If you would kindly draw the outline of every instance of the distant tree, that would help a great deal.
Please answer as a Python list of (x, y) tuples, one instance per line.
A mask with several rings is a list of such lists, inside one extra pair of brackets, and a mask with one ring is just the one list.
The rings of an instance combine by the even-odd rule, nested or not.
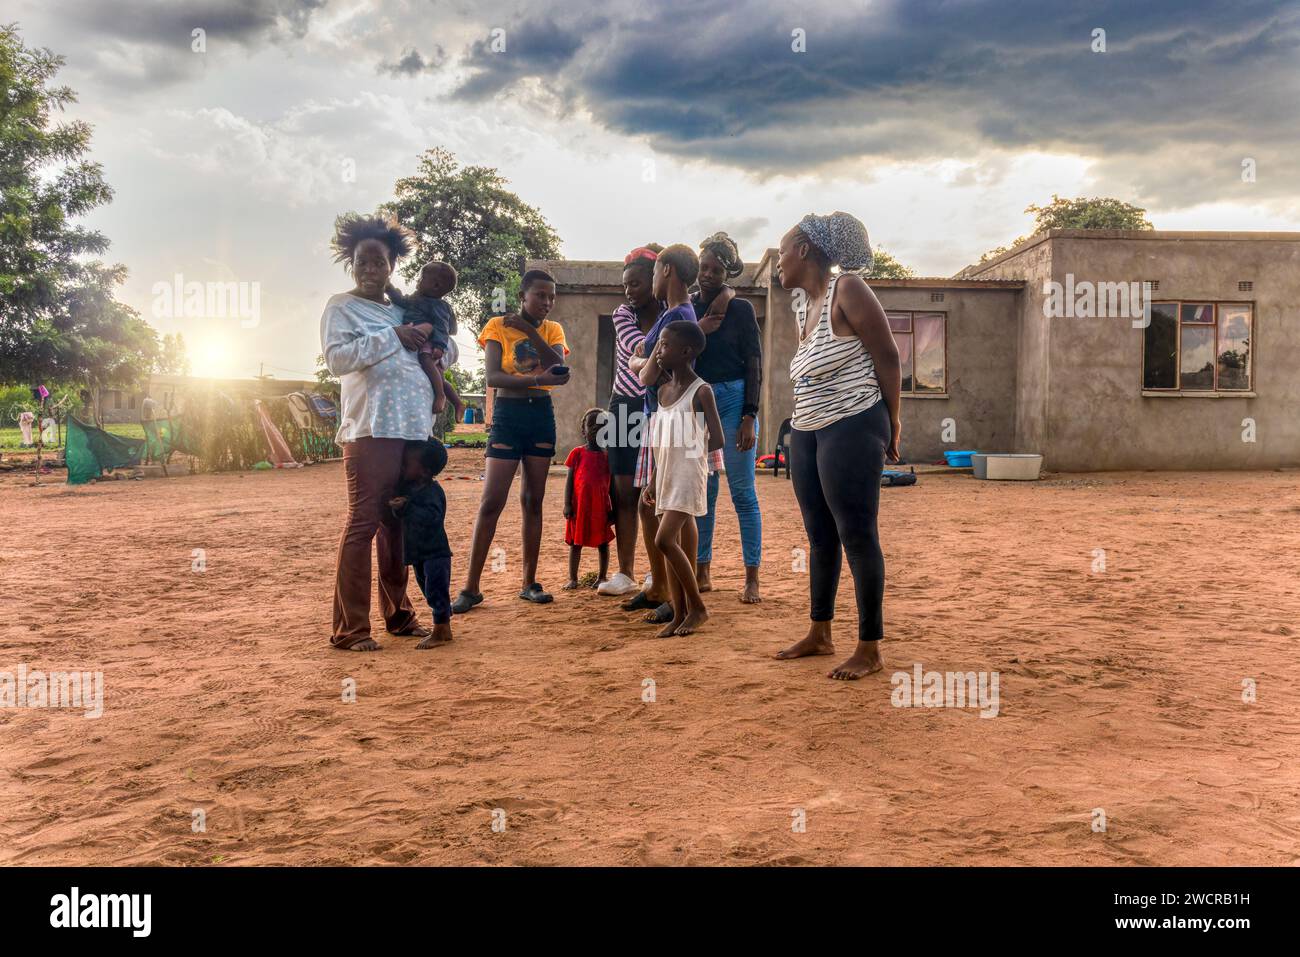
[(1095, 229), (1150, 230), (1155, 228), (1147, 218), (1145, 209), (1115, 198), (1103, 197), (1066, 199), (1053, 194), (1052, 202), (1044, 206), (1032, 204), (1024, 211), (1035, 215), (1034, 231), (1028, 236), (1019, 237), (1008, 246), (1000, 246), (983, 254), (978, 262), (984, 263), (1006, 252), (1035, 235), (1050, 229)]
[(337, 398), (341, 392), (340, 380), (328, 370), (323, 353), (316, 356), (316, 365), (315, 376), (319, 391), (323, 394), (327, 394)]
[(913, 269), (900, 263), (894, 256), (881, 247), (873, 247), (873, 263), (868, 278), (910, 278), (916, 276)]
[(482, 366), (472, 371), (461, 364), (446, 370), (446, 377), (459, 394), (483, 394), (485, 390), (485, 374)]
[(85, 122), (52, 123), (52, 115), (77, 99), (70, 87), (50, 85), (65, 60), (46, 49), (28, 49), (14, 25), (0, 25), (0, 382), (83, 382), (92, 385), (131, 386), (152, 368), (158, 349), (156, 333), (134, 311), (114, 299), (114, 290), (125, 278), (125, 268), (83, 258), (103, 254), (110, 244), (102, 234), (73, 224), (73, 220), (112, 200), (112, 191), (103, 178), (101, 165), (87, 160), (91, 130)]
[(518, 281), (525, 259), (558, 258), (560, 239), (541, 214), (508, 189), (506, 180), (495, 169), (481, 166), (461, 167), (452, 153), (441, 146), (426, 151), (420, 157), (416, 174), (397, 181), (394, 200), (380, 209), (395, 216), (417, 236), (417, 250), (400, 272), (408, 282), (417, 277), (420, 265), (433, 258), (449, 262), (458, 272), (458, 288), (450, 298), (459, 318), (478, 332), (488, 317), (498, 310), (492, 306), (499, 290), (509, 308), (517, 308)]
[(155, 371), (162, 374), (180, 375), (187, 376), (191, 374), (191, 364), (187, 352), (187, 348), (182, 334), (178, 333), (165, 335), (161, 339), (161, 350), (155, 365)]

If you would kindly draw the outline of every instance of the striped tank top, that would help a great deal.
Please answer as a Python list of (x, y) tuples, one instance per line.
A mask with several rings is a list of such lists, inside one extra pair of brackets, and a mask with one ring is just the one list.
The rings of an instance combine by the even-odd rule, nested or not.
[(800, 341), (790, 364), (790, 373), (794, 395), (794, 410), (791, 420), (792, 428), (802, 431), (813, 431), (872, 407), (881, 399), (873, 359), (857, 335), (843, 337), (835, 334), (831, 327), (831, 309), (836, 282), (841, 277), (837, 276), (829, 284), (817, 324), (804, 339), (804, 320), (798, 316)]

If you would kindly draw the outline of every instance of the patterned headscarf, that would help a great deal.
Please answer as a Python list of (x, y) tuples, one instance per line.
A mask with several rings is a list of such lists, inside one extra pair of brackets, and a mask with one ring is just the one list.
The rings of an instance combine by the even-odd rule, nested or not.
[(700, 243), (700, 252), (710, 252), (717, 257), (722, 266), (726, 277), (733, 278), (743, 273), (744, 265), (735, 242), (727, 233), (719, 231), (713, 234)]
[(859, 220), (847, 212), (837, 211), (824, 216), (809, 213), (799, 222), (798, 227), (811, 243), (823, 252), (832, 264), (848, 270), (860, 270), (869, 268), (873, 262), (873, 254), (870, 246), (866, 226)]

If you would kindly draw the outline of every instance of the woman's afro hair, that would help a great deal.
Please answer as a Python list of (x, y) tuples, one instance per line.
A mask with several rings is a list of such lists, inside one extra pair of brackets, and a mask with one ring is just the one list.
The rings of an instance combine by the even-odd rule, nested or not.
[(357, 248), (364, 241), (374, 239), (384, 244), (388, 250), (391, 263), (410, 253), (414, 245), (412, 233), (393, 218), (376, 214), (366, 215), (352, 212), (339, 215), (336, 219), (331, 246), (334, 252), (334, 260), (349, 269)]

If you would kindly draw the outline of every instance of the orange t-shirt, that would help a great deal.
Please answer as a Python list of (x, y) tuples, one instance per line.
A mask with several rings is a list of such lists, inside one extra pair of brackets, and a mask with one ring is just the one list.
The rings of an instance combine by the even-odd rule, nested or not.
[[(536, 375), (546, 371), (541, 365), (540, 358), (529, 337), (522, 331), (507, 327), (504, 323), (504, 317), (493, 317), (483, 328), (478, 339), (479, 345), (485, 348), (486, 342), (495, 341), (501, 344), (502, 349), (501, 370), (508, 374), (524, 376)], [(538, 328), (539, 335), (551, 346), (560, 350), (564, 356), (569, 354), (563, 327), (558, 323), (548, 319), (543, 321)], [(555, 386), (538, 386), (548, 390)]]

